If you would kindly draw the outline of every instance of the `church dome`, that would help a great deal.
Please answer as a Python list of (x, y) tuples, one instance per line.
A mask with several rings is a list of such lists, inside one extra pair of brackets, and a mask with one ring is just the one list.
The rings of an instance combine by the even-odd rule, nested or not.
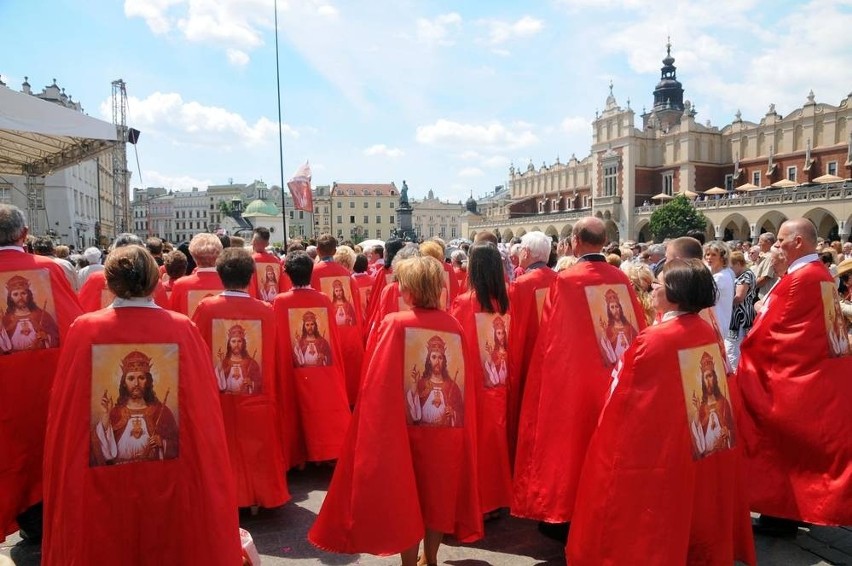
[(243, 213), (243, 217), (260, 216), (276, 216), (280, 214), (278, 208), (273, 204), (261, 199), (257, 199), (248, 204)]
[(473, 196), (471, 195), (467, 200), (465, 204), (465, 206), (466, 210), (473, 213), (477, 213), (477, 203)]

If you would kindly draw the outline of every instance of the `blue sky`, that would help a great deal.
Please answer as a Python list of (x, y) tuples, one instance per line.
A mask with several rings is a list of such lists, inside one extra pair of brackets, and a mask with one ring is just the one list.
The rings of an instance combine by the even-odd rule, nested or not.
[[(510, 163), (523, 167), (588, 155), (594, 112), (603, 108), (611, 80), (618, 104), (630, 104), (638, 114), (650, 104), (669, 35), (679, 77), (703, 124), (728, 125), (739, 108), (745, 120), (759, 121), (772, 102), (783, 116), (802, 105), (812, 88), (818, 101), (836, 105), (852, 91), (852, 0), (760, 1), (579, 0), (458, 2), (426, 0), (280, 0), (278, 6), (284, 136), (284, 170), (287, 180), (301, 163), (310, 159), (314, 185), (341, 182), (408, 182), (411, 197), (422, 198), (430, 188), (441, 198), (458, 200), (481, 195), (506, 182)], [(1, 0), (0, 74), (8, 85), (18, 90), (25, 75), (37, 92), (55, 79), (90, 115), (111, 120), (111, 80), (124, 78), (129, 96), (128, 123), (142, 132), (138, 150), (143, 185), (179, 189), (259, 179), (279, 183), (273, 0)], [(133, 187), (140, 184), (135, 155), (128, 153)]]

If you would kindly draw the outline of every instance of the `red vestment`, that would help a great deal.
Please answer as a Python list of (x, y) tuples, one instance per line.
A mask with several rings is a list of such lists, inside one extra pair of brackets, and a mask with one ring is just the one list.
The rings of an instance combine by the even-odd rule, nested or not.
[[(61, 357), (51, 401), (45, 445), (45, 493), (43, 559), (45, 566), (124, 563), (145, 564), (239, 564), (241, 552), (234, 484), (210, 355), (195, 325), (184, 316), (160, 308), (124, 307), (105, 309), (80, 317), (71, 328)], [(118, 358), (103, 366), (111, 351), (132, 348), (152, 356), (153, 362), (149, 370), (157, 400), (177, 408), (171, 416), (179, 427), (179, 453), (166, 443), (164, 456), (108, 465), (92, 465), (92, 440), (94, 410), (106, 378), (111, 396), (120, 391), (117, 377), (123, 370)], [(152, 352), (171, 351), (171, 371), (165, 357), (156, 357)], [(164, 391), (167, 376), (177, 386)], [(136, 426), (146, 425), (167, 434), (149, 422), (139, 421)], [(159, 424), (170, 422), (167, 416)]]
[(372, 314), (369, 328), (371, 333), (375, 333), (384, 317), (391, 313), (409, 310), (412, 308), (404, 302), (401, 295), (398, 282), (393, 281), (382, 288), (381, 294), (375, 304), (375, 308)]
[[(347, 395), (350, 405), (354, 405), (358, 394), (365, 341), (363, 333), (363, 325), (361, 321), (360, 304), (357, 298), (357, 289), (352, 280), (350, 272), (343, 266), (333, 261), (320, 261), (314, 265), (311, 281), (311, 285), (314, 289), (323, 293), (332, 301), (332, 320), (337, 324), (337, 334), (343, 357)], [(343, 282), (340, 288), (344, 296), (336, 298), (332, 285), (322, 283), (333, 278)]]
[(441, 264), (445, 273), (444, 280), (448, 295), (445, 309), (449, 311), (452, 306), (453, 302), (459, 293), (459, 286), (457, 278), (452, 266), (449, 263), (443, 262)]
[(459, 294), (463, 293), (467, 291), (467, 271), (459, 267), (453, 266), (453, 271), (457, 281), (458, 289)]
[[(275, 356), (275, 321), (271, 306), (245, 295), (223, 295), (202, 300), (195, 312), (193, 319), (213, 354), (214, 366), (219, 382), (220, 400), (232, 468), (236, 482), (238, 506), (243, 507), (257, 505), (268, 508), (280, 506), (291, 498), (287, 488), (280, 433), (281, 394)], [(243, 342), (246, 352), (251, 357), (238, 364), (237, 378), (229, 363), (228, 334), (221, 335), (223, 326), (229, 328), (239, 324), (246, 336)], [(214, 320), (220, 332), (214, 336)], [(239, 387), (239, 381), (247, 382), (248, 387)], [(255, 343), (248, 343), (247, 337), (255, 339)], [(249, 329), (246, 321), (254, 323)], [(229, 386), (236, 382), (237, 387)]]
[(171, 295), (171, 310), (192, 317), (197, 306), (205, 297), (218, 295), (224, 288), (218, 274), (214, 268), (199, 269), (192, 274), (181, 278), (174, 283)]
[[(286, 412), (281, 416), (283, 432), (282, 439), (286, 444), (284, 458), (291, 467), (306, 461), (323, 461), (337, 459), (351, 417), (344, 378), (341, 352), (338, 345), (337, 332), (338, 327), (334, 324), (330, 300), (320, 292), (307, 288), (297, 288), (277, 296), (273, 305), (277, 327), (278, 374), (284, 389), (293, 391), (297, 407), (296, 415)], [(312, 342), (315, 357), (319, 363), (297, 367), (294, 348), (300, 348), (305, 338), (301, 336), (294, 346), (293, 337), (302, 335), (302, 320), (291, 325), (290, 314), (291, 309), (309, 309), (314, 313), (325, 312), (327, 318), (319, 326), (320, 339)]]
[[(96, 272), (90, 273), (86, 280), (78, 292), (78, 299), (84, 313), (93, 312), (110, 306), (115, 298), (115, 295), (109, 289), (105, 277), (105, 272), (101, 270)], [(153, 294), (153, 298), (156, 304), (161, 307), (166, 309), (170, 308), (170, 299), (163, 284), (158, 280)]]
[(385, 286), (395, 281), (391, 267), (383, 267), (375, 272), (374, 277), (374, 281), (368, 305), (368, 311), (365, 318), (369, 322), (367, 327), (369, 332), (373, 327), (373, 323), (377, 322), (374, 316), (374, 312), (376, 308), (382, 292)]
[[(724, 374), (724, 350), (719, 347), (715, 330), (696, 315), (686, 314), (647, 328), (627, 350), (612, 394), (601, 415), (599, 425), (589, 445), (576, 500), (567, 547), (568, 563), (572, 566), (612, 564), (650, 565), (687, 564), (729, 566), (736, 560), (755, 565), (751, 523), (741, 478), (742, 463), (741, 450), (732, 420), (728, 425), (730, 443), (701, 457), (694, 457), (691, 419), (688, 410), (700, 401), (685, 393), (685, 385), (700, 394), (701, 374), (696, 357), (714, 354), (714, 375)], [(739, 398), (732, 395), (730, 400), (735, 406)], [(728, 380), (729, 392), (735, 386)]]
[(737, 380), (743, 399), (743, 414), (737, 415), (745, 450), (747, 490), (751, 498), (751, 509), (768, 515), (828, 525), (852, 525), (852, 381), (852, 356), (832, 357), (824, 304), (835, 302), (830, 299), (823, 302), (823, 285), (828, 293), (836, 286), (824, 264), (814, 261), (785, 275), (767, 296), (766, 305), (743, 342)]
[[(506, 431), (507, 395), (507, 384), (511, 378), (508, 369), (510, 365), (506, 351), (501, 362), (506, 379), (495, 385), (485, 378), (479, 345), (486, 342), (496, 349), (491, 323), (484, 327), (477, 324), (477, 314), (483, 312), (473, 290), (456, 297), (451, 313), (461, 324), (467, 347), (475, 361), (467, 369), (468, 378), (473, 379), (478, 407), (477, 442), (480, 505), (483, 513), (510, 506), (512, 498), (512, 482)], [(502, 315), (502, 321), (508, 321), (508, 316)], [(491, 357), (491, 352), (485, 352), (486, 357)], [(484, 332), (486, 336), (480, 336), (479, 332)], [(504, 333), (509, 330), (504, 326)]]
[(366, 341), (367, 321), (368, 306), (374, 282), (372, 275), (366, 272), (361, 273), (353, 273), (352, 277), (357, 295), (360, 308), (363, 332)]
[(509, 300), (511, 324), (509, 329), (510, 369), (507, 390), (507, 427), (510, 461), (514, 465), (515, 448), (517, 443), (518, 423), (527, 375), (535, 346), (538, 342), (539, 328), (543, 306), (543, 299), (552, 282), (556, 279), (556, 272), (544, 266), (525, 273), (516, 279), (509, 288)]
[[(281, 262), (275, 255), (267, 252), (255, 252), (252, 255), (256, 265), (265, 268), (267, 264), (272, 265), (275, 270), (273, 278), (266, 278), (265, 269), (255, 269), (249, 287), (249, 291), (252, 297), (259, 299), (271, 304), (274, 299), (274, 296), (291, 288), (287, 283), (289, 279), (284, 272)], [(264, 273), (264, 277), (258, 280), (258, 271)]]
[(628, 303), (621, 305), (624, 310), (631, 309), (638, 329), (645, 328), (644, 312), (627, 277), (621, 270), (601, 261), (583, 261), (559, 273), (550, 288), (545, 299), (538, 342), (527, 378), (520, 415), (516, 454), (512, 513), (518, 516), (556, 523), (570, 521), (578, 482), (588, 443), (595, 428), (609, 390), (614, 365), (605, 363), (598, 331), (601, 321), (598, 314), (593, 317), (591, 309), (599, 305), (589, 303), (587, 290), (617, 287)]
[[(76, 298), (61, 267), (49, 258), (29, 254), (13, 249), (0, 250), (0, 275), (6, 284), (16, 273), (27, 279), (35, 308), (30, 308), (31, 315), (25, 320), (8, 312), (9, 291), (5, 284), (1, 285), (3, 326), (0, 330), (0, 431), (0, 542), (18, 529), (15, 520), (17, 515), (42, 500), (42, 477), (44, 438), (50, 392), (61, 349), (65, 347), (68, 328), (81, 311)], [(29, 347), (12, 341), (15, 331), (29, 332), (33, 339)]]
[[(462, 328), (448, 313), (438, 310), (415, 309), (387, 316), (369, 342), (365, 378), (352, 424), (321, 510), (307, 537), (312, 543), (325, 550), (344, 553), (364, 552), (377, 555), (395, 554), (410, 547), (423, 538), (426, 529), (453, 534), (459, 541), (468, 542), (482, 537), (482, 516), (477, 499), (477, 479), (475, 445), (476, 407), (471, 380), (464, 379), (464, 419), (450, 426), (411, 425), (406, 396), (412, 371), (406, 364), (407, 333), (413, 331), (426, 335), (437, 332), (457, 335), (458, 348), (450, 353), (459, 357), (455, 363), (464, 363), (463, 372), (470, 368), (472, 359), (461, 337)], [(418, 350), (415, 355), (419, 364), (425, 351)]]

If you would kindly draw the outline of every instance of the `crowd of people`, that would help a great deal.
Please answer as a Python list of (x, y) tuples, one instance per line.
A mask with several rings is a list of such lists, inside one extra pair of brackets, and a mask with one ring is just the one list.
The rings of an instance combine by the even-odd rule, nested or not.
[(543, 534), (565, 541), (568, 564), (755, 564), (753, 531), (792, 537), (803, 524), (852, 525), (852, 428), (849, 331), (852, 318), (852, 244), (821, 240), (809, 220), (794, 219), (750, 242), (708, 241), (699, 232), (660, 243), (608, 242), (604, 224), (592, 216), (577, 221), (570, 237), (556, 241), (537, 230), (505, 244), (487, 231), (451, 250), (437, 237), (417, 244), (394, 239), (365, 249), (327, 234), (275, 250), (268, 230), (256, 227), (250, 240), (204, 233), (180, 245), (121, 233), (105, 253), (93, 247), (76, 256), (47, 238), (30, 236), (22, 210), (0, 204), (0, 287), (8, 293), (0, 328), (0, 528), (42, 546), (43, 565), (145, 563), (249, 564), (252, 556), (241, 545), (237, 509), (275, 508), (288, 503), (287, 470), (312, 465), (335, 468), (327, 495), (308, 539), (326, 552), (400, 554), (403, 566), (436, 564), (444, 535), (475, 542), (503, 511), (538, 521)]

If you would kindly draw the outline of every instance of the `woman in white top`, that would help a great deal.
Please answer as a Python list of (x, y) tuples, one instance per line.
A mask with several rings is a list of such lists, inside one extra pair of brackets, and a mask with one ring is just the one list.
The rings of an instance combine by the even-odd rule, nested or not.
[(720, 241), (712, 241), (704, 245), (704, 260), (713, 275), (717, 288), (717, 294), (714, 313), (722, 333), (727, 333), (732, 315), (735, 290), (735, 278), (732, 270), (728, 267), (730, 251), (726, 244)]

